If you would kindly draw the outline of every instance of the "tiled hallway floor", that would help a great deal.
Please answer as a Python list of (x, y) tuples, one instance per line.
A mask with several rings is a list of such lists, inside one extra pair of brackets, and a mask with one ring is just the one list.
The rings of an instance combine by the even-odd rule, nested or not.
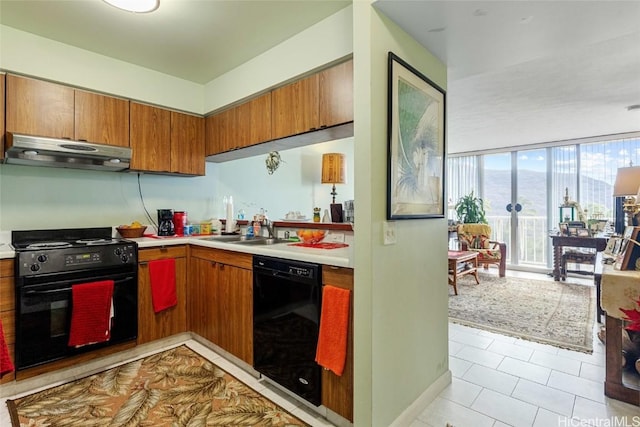
[[(449, 423), (456, 427), (510, 426), (561, 427), (613, 426), (626, 427), (640, 426), (640, 408), (604, 396), (605, 360), (605, 347), (598, 339), (596, 334), (601, 326), (596, 322), (594, 326), (593, 354), (571, 351), (455, 324), (449, 322), (449, 366), (452, 373), (452, 382), (410, 426), (417, 427), (433, 426), (442, 427)], [(591, 280), (579, 279), (570, 281), (591, 285)], [(536, 279), (551, 280), (545, 276), (535, 275)], [(519, 273), (508, 272), (509, 276)]]

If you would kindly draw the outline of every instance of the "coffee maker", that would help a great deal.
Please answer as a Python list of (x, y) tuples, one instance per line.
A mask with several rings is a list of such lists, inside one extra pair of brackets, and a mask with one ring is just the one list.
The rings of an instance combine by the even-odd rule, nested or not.
[(173, 209), (157, 209), (158, 223), (157, 236), (172, 236), (175, 234), (175, 230), (173, 220)]

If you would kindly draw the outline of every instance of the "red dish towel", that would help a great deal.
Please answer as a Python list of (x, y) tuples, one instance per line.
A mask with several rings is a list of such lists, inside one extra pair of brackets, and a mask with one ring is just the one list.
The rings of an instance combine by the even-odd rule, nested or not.
[(175, 259), (163, 259), (149, 262), (149, 269), (153, 308), (155, 313), (177, 305), (177, 299), (175, 277)]
[(113, 280), (95, 282), (73, 285), (72, 288), (72, 309), (70, 333), (68, 346), (79, 346), (107, 341), (110, 339), (111, 315), (114, 284)]
[(327, 285), (323, 289), (321, 314), (318, 343), (316, 354), (316, 362), (323, 367), (332, 371), (339, 376), (343, 374), (346, 359), (348, 326), (349, 322), (350, 290)]
[(8, 348), (6, 343), (2, 323), (0, 319), (0, 378), (6, 374), (14, 371), (14, 366), (10, 357)]

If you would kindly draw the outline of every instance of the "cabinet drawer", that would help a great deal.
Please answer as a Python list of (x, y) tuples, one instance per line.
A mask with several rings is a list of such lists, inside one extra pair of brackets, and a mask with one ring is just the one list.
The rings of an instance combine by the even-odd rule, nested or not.
[(186, 257), (187, 250), (185, 245), (178, 246), (170, 246), (154, 248), (144, 249), (139, 250), (138, 255), (138, 263), (147, 262), (153, 260), (169, 258), (175, 258)]
[(323, 265), (322, 270), (322, 277), (323, 285), (330, 285), (347, 289), (352, 290), (354, 289), (353, 282), (353, 269), (349, 268)]
[(245, 269), (252, 270), (253, 266), (253, 255), (240, 252), (229, 251), (212, 248), (192, 247), (191, 250), (191, 256), (211, 261), (234, 266)]
[(0, 277), (4, 277), (13, 276), (14, 274), (14, 261), (13, 259), (10, 259), (6, 260), (0, 260)]

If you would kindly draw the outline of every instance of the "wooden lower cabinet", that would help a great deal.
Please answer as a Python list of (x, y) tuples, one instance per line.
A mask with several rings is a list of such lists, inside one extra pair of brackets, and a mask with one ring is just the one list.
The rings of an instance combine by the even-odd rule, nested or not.
[(342, 376), (338, 376), (329, 370), (323, 369), (322, 374), (322, 404), (334, 412), (353, 422), (353, 292), (354, 288), (353, 283), (353, 269), (348, 268), (328, 266), (324, 265), (322, 268), (322, 277), (323, 285), (330, 285), (351, 290), (350, 319), (348, 334), (347, 345), (346, 365)]
[[(12, 362), (14, 361), (15, 335), (15, 296), (14, 273), (14, 259), (7, 259), (5, 260), (0, 260), (0, 318), (3, 328), (5, 341), (7, 345)], [(15, 380), (15, 372), (4, 375), (0, 380), (0, 384), (9, 382)]]
[[(187, 247), (183, 245), (139, 250), (138, 255), (138, 333), (137, 343), (141, 344), (187, 331), (187, 294), (186, 290), (187, 270)], [(175, 276), (177, 299), (177, 305), (157, 313), (154, 312), (152, 301), (150, 276), (149, 271), (149, 262), (168, 258), (175, 259)]]
[(188, 326), (191, 331), (198, 334), (249, 364), (253, 365), (253, 288), (252, 255), (210, 248), (192, 247), (189, 267)]

